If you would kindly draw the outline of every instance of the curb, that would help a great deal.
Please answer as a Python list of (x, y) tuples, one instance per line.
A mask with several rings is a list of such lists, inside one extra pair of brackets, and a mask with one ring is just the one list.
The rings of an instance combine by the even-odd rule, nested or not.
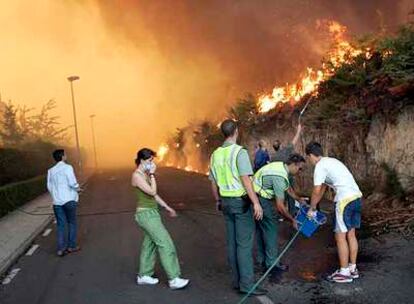
[[(28, 238), (23, 241), (14, 252), (5, 259), (3, 263), (0, 263), (0, 277), (7, 273), (11, 266), (16, 263), (21, 256), (25, 253), (32, 243), (35, 238), (50, 224), (54, 216), (52, 215), (48, 215), (41, 224), (38, 225), (33, 231)], [(83, 182), (82, 180), (81, 186), (83, 187), (94, 174), (90, 174)], [(20, 212), (16, 210), (12, 212)], [(45, 192), (43, 195), (48, 192)], [(31, 202), (27, 202), (27, 204), (29, 203)]]
[(0, 265), (0, 276), (4, 275), (9, 269), (26, 251), (30, 246), (35, 238), (49, 225), (52, 220), (53, 216), (51, 215), (50, 215), (35, 229), (25, 241), (21, 243), (19, 247), (6, 259), (4, 263)]

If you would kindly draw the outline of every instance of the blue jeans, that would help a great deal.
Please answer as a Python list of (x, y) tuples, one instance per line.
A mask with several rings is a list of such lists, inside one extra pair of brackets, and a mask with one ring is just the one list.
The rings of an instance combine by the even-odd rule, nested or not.
[[(61, 206), (57, 205), (54, 205), (53, 208), (57, 223), (57, 247), (58, 251), (65, 250), (68, 248), (75, 248), (77, 244), (76, 243), (77, 230), (76, 215), (77, 202), (73, 201), (70, 201)], [(68, 234), (66, 234), (66, 225), (68, 225)]]

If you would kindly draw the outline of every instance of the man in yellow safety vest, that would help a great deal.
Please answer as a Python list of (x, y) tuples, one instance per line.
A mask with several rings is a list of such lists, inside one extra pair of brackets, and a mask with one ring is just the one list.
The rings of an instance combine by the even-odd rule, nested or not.
[[(306, 198), (297, 195), (290, 184), (290, 177), (298, 174), (303, 168), (305, 161), (304, 157), (298, 154), (293, 154), (284, 162), (279, 161), (269, 163), (263, 167), (254, 175), (253, 182), (254, 191), (259, 195), (259, 200), (263, 210), (263, 219), (257, 222), (256, 238), (263, 243), (257, 245), (258, 256), (263, 257), (263, 266), (267, 269), (272, 266), (277, 257), (278, 251), (277, 242), (278, 244), (278, 221), (274, 217), (274, 203), (276, 203), (277, 212), (290, 221), (295, 229), (297, 229), (297, 224), (295, 220), (287, 209), (284, 204), (286, 193), (296, 200), (302, 203), (306, 202)], [(275, 269), (276, 271), (287, 270), (287, 266), (279, 264)]]
[[(247, 151), (241, 146), (237, 145), (238, 131), (236, 122), (229, 119), (221, 122), (221, 130), (225, 138), (223, 145), (215, 150), (211, 156), (210, 169), (210, 173), (209, 177), (212, 183), (212, 191), (218, 206), (223, 212), (227, 234), (227, 249), (228, 259), (232, 270), (233, 282), (233, 288), (237, 289), (241, 293), (248, 293), (254, 284), (254, 276), (252, 252), (253, 248), (255, 225), (254, 218), (261, 221), (262, 215), (262, 210), (257, 196), (253, 189), (252, 183), (250, 177), (253, 173), (251, 163)], [(258, 287), (251, 295), (263, 295), (267, 291)]]

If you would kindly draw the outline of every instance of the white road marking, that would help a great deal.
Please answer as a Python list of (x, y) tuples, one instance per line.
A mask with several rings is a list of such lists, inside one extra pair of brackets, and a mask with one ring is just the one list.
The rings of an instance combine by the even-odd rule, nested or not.
[(274, 304), (274, 303), (269, 297), (265, 296), (257, 296), (256, 298), (263, 304)]
[(31, 245), (33, 246), (27, 251), (26, 256), (30, 256), (34, 254), (33, 253), (37, 250), (38, 247), (39, 249), (39, 245), (37, 244), (33, 244), (35, 245)]
[(49, 235), (51, 233), (52, 229), (49, 228), (45, 230), (42, 236), (45, 237)]
[(3, 279), (2, 284), (2, 285), (6, 285), (10, 283), (12, 280), (17, 274), (20, 270), (20, 268), (13, 268), (15, 269), (11, 270), (9, 274)]

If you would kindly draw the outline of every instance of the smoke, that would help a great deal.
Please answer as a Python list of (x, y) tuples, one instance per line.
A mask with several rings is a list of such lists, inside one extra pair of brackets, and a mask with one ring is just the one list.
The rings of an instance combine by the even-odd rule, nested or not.
[(246, 92), (268, 92), (275, 85), (294, 80), (304, 67), (318, 64), (329, 44), (326, 35), (315, 28), (318, 19), (334, 19), (347, 26), (352, 34), (362, 34), (385, 28), (392, 31), (399, 24), (406, 21), (408, 12), (414, 8), (413, 2), (406, 0), (327, 1), (321, 0), (309, 1), (305, 0), (257, 1), (238, 0), (184, 1), (141, 0), (105, 1), (92, 0), (74, 1), (41, 0), (33, 1), (16, 0), (0, 2), (0, 91), (4, 99), (10, 99), (33, 107), (53, 97), (58, 103), (60, 115), (64, 124), (71, 125), (72, 121), (69, 85), (65, 77), (74, 73), (82, 78), (75, 84), (75, 89), (82, 145), (91, 151), (90, 114), (96, 114), (95, 122), (99, 161), (102, 165), (115, 166), (131, 164), (137, 149), (143, 146), (157, 146), (169, 131), (196, 119), (209, 118), (218, 119), (231, 103)]
[[(229, 0), (193, 1), (122, 1), (115, 4), (107, 1), (97, 1), (108, 27), (139, 47), (142, 42), (141, 28), (137, 24), (144, 26), (154, 40), (157, 47), (174, 70), (181, 68), (185, 71), (192, 72), (192, 64), (199, 66), (213, 64), (227, 82), (221, 84), (228, 88), (229, 94), (255, 90), (272, 86), (276, 83), (296, 78), (297, 74), (307, 65), (319, 62), (327, 46), (325, 37), (315, 26), (317, 19), (334, 19), (348, 26), (351, 32), (355, 34), (377, 31), (382, 23), (391, 29), (405, 20), (409, 11), (414, 5), (411, 1), (371, 1), (330, 1), (318, 0), (314, 1), (294, 0), (268, 1)], [(211, 76), (207, 72), (202, 75)]]

